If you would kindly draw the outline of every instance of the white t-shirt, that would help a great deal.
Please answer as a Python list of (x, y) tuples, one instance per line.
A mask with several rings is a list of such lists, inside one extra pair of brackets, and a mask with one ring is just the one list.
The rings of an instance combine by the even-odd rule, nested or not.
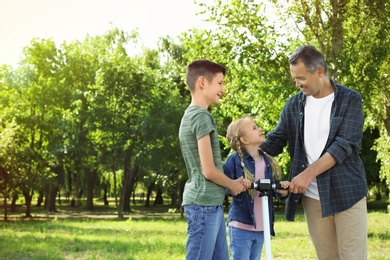
[[(304, 144), (307, 158), (309, 165), (318, 160), (321, 154), (324, 149), (329, 135), (330, 127), (330, 116), (332, 104), (334, 100), (334, 93), (331, 94), (323, 98), (315, 98), (311, 96), (306, 97), (305, 113), (304, 122)], [(319, 200), (319, 196), (316, 177), (314, 178), (310, 184), (305, 194), (307, 196)]]

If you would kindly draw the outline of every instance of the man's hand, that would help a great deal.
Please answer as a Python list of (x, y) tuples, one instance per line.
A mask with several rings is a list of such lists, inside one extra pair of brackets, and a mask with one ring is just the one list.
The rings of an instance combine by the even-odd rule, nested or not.
[(292, 193), (298, 194), (299, 193), (304, 193), (307, 189), (309, 185), (313, 178), (308, 172), (304, 171), (303, 171), (292, 179), (289, 185), (289, 191)]
[(323, 155), (316, 161), (292, 179), (290, 184), (289, 187), (289, 191), (296, 194), (300, 193), (304, 193), (307, 189), (311, 181), (316, 177), (326, 171), (332, 167), (336, 164), (336, 161), (329, 152), (327, 152)]

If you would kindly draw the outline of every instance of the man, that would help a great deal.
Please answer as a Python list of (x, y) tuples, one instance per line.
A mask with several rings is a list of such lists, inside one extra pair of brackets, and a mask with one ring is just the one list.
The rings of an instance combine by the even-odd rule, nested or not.
[(286, 219), (293, 221), (298, 202), (302, 201), (311, 239), (315, 247), (318, 259), (351, 259), (355, 260), (367, 258), (367, 208), (366, 203), (367, 185), (364, 167), (359, 155), (363, 131), (364, 119), (361, 96), (355, 91), (336, 83), (327, 76), (327, 66), (322, 54), (312, 46), (302, 46), (293, 53), (289, 60), (291, 74), (296, 82), (296, 86), (302, 90), (287, 101), (282, 111), (277, 127), (267, 135), (267, 141), (260, 147), (266, 152), (273, 156), (279, 155), (287, 144), (291, 160), (290, 184), (289, 189), (291, 193), (287, 201), (286, 210)]

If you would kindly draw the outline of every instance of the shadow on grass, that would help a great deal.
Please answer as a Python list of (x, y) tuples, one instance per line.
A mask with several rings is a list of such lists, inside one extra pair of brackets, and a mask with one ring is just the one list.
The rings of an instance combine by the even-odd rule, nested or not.
[[(42, 207), (32, 206), (31, 211), (32, 218), (24, 218), (25, 210), (25, 205), (20, 204), (16, 206), (15, 212), (8, 211), (7, 217), (9, 221), (22, 220), (29, 220), (36, 219), (34, 220), (60, 218), (80, 218), (93, 219), (97, 218), (102, 219), (116, 219), (119, 221), (126, 220), (130, 218), (140, 218), (144, 220), (149, 219), (181, 218), (185, 218), (184, 214), (177, 211), (177, 209), (172, 206), (163, 205), (146, 207), (139, 203), (131, 206), (131, 212), (125, 212), (123, 220), (118, 218), (118, 213), (115, 206), (112, 204), (109, 206), (104, 205), (99, 200), (95, 201), (94, 210), (86, 210), (84, 205), (72, 207), (64, 203), (56, 205), (57, 211), (55, 212), (48, 212)], [(389, 203), (388, 199), (385, 198), (379, 201), (375, 201), (369, 200), (367, 206), (369, 212), (387, 212)], [(285, 211), (284, 202), (275, 202), (275, 214), (284, 216)], [(2, 203), (0, 201), (0, 221), (4, 219), (4, 209)], [(299, 204), (296, 215), (298, 216), (303, 216), (303, 211), (302, 204)], [(225, 215), (228, 211), (228, 208), (225, 208)]]
[(379, 238), (381, 240), (390, 240), (390, 235), (389, 231), (383, 230), (383, 232), (368, 232), (368, 236), (369, 240), (371, 238)]

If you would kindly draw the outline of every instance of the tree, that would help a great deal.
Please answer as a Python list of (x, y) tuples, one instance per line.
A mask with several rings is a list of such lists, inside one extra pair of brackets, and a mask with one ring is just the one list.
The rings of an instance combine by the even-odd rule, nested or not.
[[(381, 166), (382, 179), (389, 174), (389, 134), (388, 127), (389, 87), (387, 75), (383, 69), (389, 64), (389, 22), (389, 1), (356, 1), (352, 0), (336, 1), (283, 1), (218, 1), (213, 6), (205, 6), (205, 12), (209, 13), (210, 20), (216, 23), (216, 28), (208, 31), (195, 30), (182, 35), (188, 51), (185, 56), (189, 59), (208, 57), (226, 65), (229, 70), (227, 86), (227, 96), (218, 111), (225, 119), (234, 118), (238, 115), (247, 114), (263, 115), (261, 125), (267, 130), (272, 129), (276, 122), (281, 108), (287, 98), (296, 92), (288, 87), (294, 85), (288, 69), (287, 56), (301, 44), (311, 44), (317, 46), (327, 59), (330, 76), (341, 83), (357, 90), (362, 94), (364, 109), (367, 116), (366, 127), (379, 128), (380, 136), (376, 141), (375, 146)], [(265, 14), (278, 10), (276, 19), (269, 20)], [(282, 156), (278, 159), (288, 168), (286, 158)], [(226, 129), (223, 122), (220, 129)]]
[[(225, 95), (219, 105), (211, 108), (211, 112), (215, 114), (223, 149), (223, 155), (227, 156), (229, 152), (228, 145), (225, 137), (227, 125), (232, 121), (245, 114), (254, 115), (265, 132), (273, 129), (279, 118), (280, 111), (286, 99), (296, 92), (293, 82), (290, 76), (287, 59), (288, 48), (282, 38), (289, 40), (288, 35), (283, 35), (265, 15), (268, 11), (269, 6), (264, 3), (255, 4), (251, 1), (216, 1), (214, 6), (205, 6), (205, 12), (209, 12), (210, 21), (215, 23), (216, 28), (209, 30), (192, 30), (183, 34), (181, 40), (186, 51), (183, 56), (189, 61), (199, 58), (209, 58), (226, 66), (228, 70), (225, 87)], [(277, 157), (286, 172), (288, 168), (288, 161), (287, 152)]]
[[(39, 190), (42, 187), (53, 177), (49, 169), (52, 158), (48, 150), (48, 146), (50, 142), (50, 123), (52, 117), (57, 118), (52, 107), (55, 100), (54, 90), (50, 88), (51, 83), (55, 80), (53, 76), (56, 66), (55, 56), (56, 52), (53, 42), (49, 40), (40, 42), (33, 40), (31, 48), (26, 48), (25, 52), (32, 55), (25, 59), (25, 64), (14, 71), (10, 70), (6, 73), (4, 85), (7, 89), (12, 90), (12, 94), (8, 96), (12, 102), (8, 104), (4, 118), (5, 128), (9, 131), (12, 144), (7, 147), (7, 154), (9, 155), (8, 164), (12, 161), (13, 165), (9, 170), (10, 174), (15, 177), (15, 184), (25, 197), (26, 205), (26, 217), (31, 217), (31, 201), (35, 191)], [(50, 69), (42, 68), (42, 60), (46, 60), (51, 65)]]
[(353, 0), (323, 1), (305, 0), (303, 1), (292, 1), (286, 6), (284, 1), (277, 5), (283, 15), (288, 14), (295, 22), (296, 28), (303, 37), (302, 43), (316, 45), (325, 56), (329, 65), (329, 73), (331, 77), (345, 85), (355, 89), (361, 93), (366, 117), (365, 128), (378, 128), (380, 134), (373, 147), (377, 152), (377, 160), (381, 163), (380, 174), (382, 180), (390, 180), (390, 122), (390, 96), (389, 79), (387, 71), (390, 59), (390, 40), (388, 36), (390, 32), (390, 25), (389, 21), (390, 5), (389, 1), (384, 0), (374, 1), (361, 1)]

